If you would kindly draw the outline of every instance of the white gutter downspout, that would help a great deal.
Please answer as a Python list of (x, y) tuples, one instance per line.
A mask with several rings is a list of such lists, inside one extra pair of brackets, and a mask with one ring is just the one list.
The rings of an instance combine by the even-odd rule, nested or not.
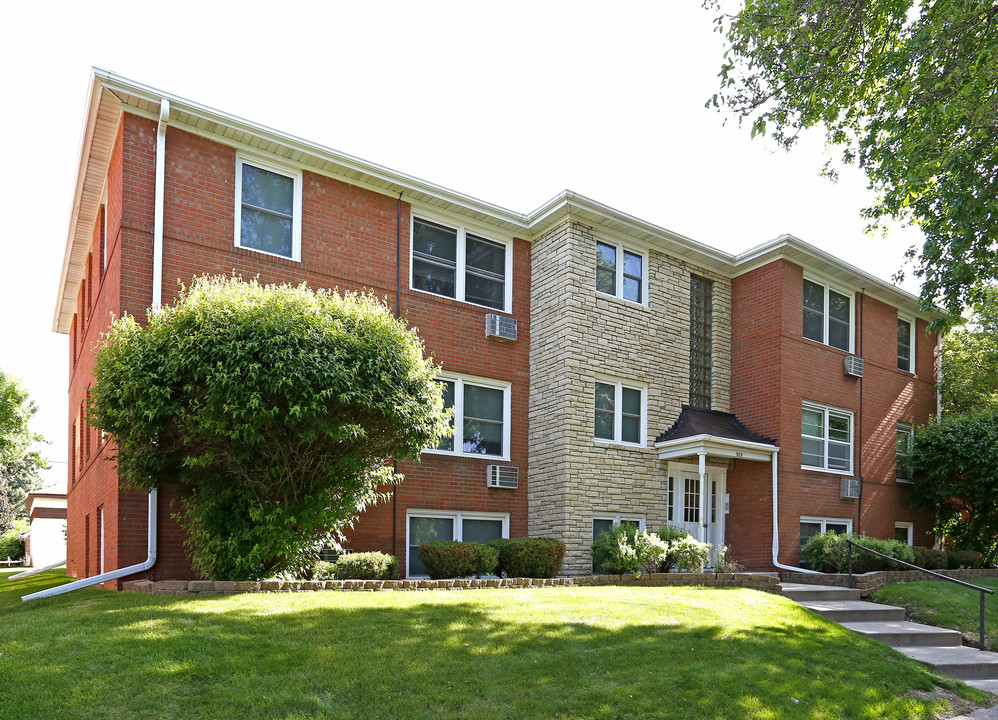
[(42, 567), (32, 568), (8, 577), (8, 580), (13, 580), (26, 578), (42, 572), (64, 566), (66, 565), (66, 559), (63, 559)]
[[(160, 114), (157, 131), (154, 202), (155, 202), (152, 295), (151, 311), (155, 312), (161, 307), (162, 301), (163, 249), (163, 237), (165, 194), (165, 156), (166, 132), (169, 120), (170, 104), (166, 98), (162, 98), (160, 104)], [(23, 596), (22, 601), (55, 596), (148, 570), (155, 564), (157, 553), (156, 531), (157, 527), (157, 505), (158, 491), (154, 489), (148, 494), (148, 518), (147, 559), (143, 562)]]
[(773, 510), (772, 515), (773, 519), (772, 534), (772, 561), (774, 566), (782, 570), (814, 574), (821, 574), (816, 571), (782, 564), (778, 561), (779, 549), (778, 501), (778, 448), (773, 451), (772, 458), (772, 500)]
[(155, 563), (157, 555), (157, 523), (156, 519), (158, 490), (153, 489), (148, 496), (148, 556), (144, 562), (83, 579), (23, 596), (22, 601), (54, 596), (113, 580), (132, 574), (149, 570)]
[(163, 234), (164, 218), (166, 130), (169, 121), (170, 105), (168, 99), (162, 98), (161, 103), (160, 115), (157, 130), (155, 180), (155, 198), (153, 263), (152, 310), (156, 311), (161, 307), (162, 301), (163, 249)]

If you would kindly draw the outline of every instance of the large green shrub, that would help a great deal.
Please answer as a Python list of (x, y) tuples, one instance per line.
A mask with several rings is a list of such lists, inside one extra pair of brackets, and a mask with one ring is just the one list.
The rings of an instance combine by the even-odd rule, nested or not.
[(423, 447), (433, 446), (447, 430), (448, 421), (433, 363), (425, 358), (419, 338), (374, 297), (289, 286), (266, 286), (229, 278), (203, 278), (181, 292), (176, 304), (150, 314), (144, 326), (129, 316), (114, 322), (97, 355), (90, 421), (114, 437), (119, 475), (142, 491), (175, 484), (181, 520), (194, 569), (209, 579), (252, 579), (275, 574), (299, 575), (311, 568), (322, 545), (354, 515), (380, 498), (379, 489), (398, 480), (386, 458), (418, 457)]
[(23, 558), (25, 553), (25, 544), (20, 538), (20, 534), (28, 531), (28, 524), (22, 520), (15, 520), (11, 528), (4, 532), (0, 536), (0, 559), (4, 560), (8, 558), (14, 560)]
[(928, 570), (937, 570), (947, 568), (947, 554), (945, 551), (918, 546), (914, 546), (913, 550), (915, 557), (915, 564)]
[(398, 578), (399, 569), (398, 562), (395, 556), (381, 552), (361, 552), (341, 555), (335, 564), (335, 578), (342, 580), (352, 579), (363, 580), (389, 580)]
[(668, 546), (669, 552), (675, 554), (677, 569), (682, 572), (701, 572), (709, 560), (709, 556), (712, 544), (699, 541), (688, 535), (674, 540)]
[(504, 574), (508, 577), (541, 578), (550, 578), (555, 576), (561, 568), (566, 550), (565, 543), (551, 538), (520, 537), (494, 540), (487, 543), (498, 551), (498, 563), (495, 572), (500, 575)]
[(420, 557), (430, 578), (435, 579), (458, 578), (493, 574), (498, 564), (499, 552), (496, 548), (489, 545), (472, 542), (440, 541), (432, 541), (421, 544), (419, 548)]
[(678, 563), (678, 556), (676, 550), (672, 545), (676, 540), (689, 536), (688, 531), (684, 528), (669, 524), (661, 526), (657, 533), (658, 537), (666, 544), (668, 549), (659, 562), (658, 572), (667, 573), (677, 567)]
[(669, 546), (656, 535), (645, 532), (627, 524), (614, 525), (599, 535), (591, 546), (595, 574), (632, 574), (636, 576), (644, 572), (655, 572), (662, 558), (666, 553)]
[(955, 550), (948, 553), (947, 557), (949, 569), (974, 568), (981, 568), (983, 563), (983, 558), (982, 553), (974, 551), (964, 550)]
[[(870, 549), (908, 563), (915, 563), (915, 554), (911, 547), (900, 541), (869, 537), (864, 535), (855, 536), (830, 532), (812, 536), (801, 550), (801, 560), (810, 564), (811, 569), (829, 573), (843, 573), (849, 570), (849, 547), (846, 540), (850, 540)], [(852, 550), (852, 568), (854, 573), (862, 573), (879, 570), (904, 569), (902, 566), (874, 555), (854, 546)]]

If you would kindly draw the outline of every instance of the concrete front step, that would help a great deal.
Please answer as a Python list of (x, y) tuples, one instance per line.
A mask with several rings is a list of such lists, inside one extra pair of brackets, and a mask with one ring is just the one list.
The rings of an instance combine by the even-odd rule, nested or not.
[(892, 622), (900, 622), (905, 620), (905, 610), (901, 608), (854, 600), (830, 600), (826, 601), (806, 601), (799, 604), (831, 620), (839, 623), (856, 622), (872, 622), (877, 621)]
[(840, 623), (846, 628), (882, 643), (897, 648), (904, 646), (917, 646), (958, 647), (962, 645), (962, 636), (960, 632), (953, 630), (904, 621), (892, 621), (888, 622), (846, 622)]
[(905, 646), (896, 648), (900, 652), (917, 661), (934, 668), (938, 671), (962, 679), (998, 679), (998, 654), (968, 647), (930, 647)]
[(837, 600), (861, 600), (861, 593), (860, 589), (853, 589), (837, 586), (823, 586), (798, 583), (781, 583), (783, 595), (797, 602)]

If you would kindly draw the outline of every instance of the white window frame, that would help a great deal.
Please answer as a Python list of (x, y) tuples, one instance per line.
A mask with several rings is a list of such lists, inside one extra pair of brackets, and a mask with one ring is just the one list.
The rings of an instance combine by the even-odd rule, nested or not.
[[(916, 356), (915, 352), (916, 346), (916, 324), (915, 319), (899, 312), (898, 317), (898, 321), (908, 323), (910, 328), (909, 359), (908, 367), (906, 371), (913, 374), (915, 373), (915, 362)], [(898, 370), (905, 371), (898, 367)]]
[[(593, 441), (598, 444), (631, 447), (647, 447), (647, 423), (648, 385), (612, 376), (596, 375), (594, 381), (593, 389), (589, 396), (593, 399), (592, 413), (589, 417), (593, 417), (594, 429)], [(614, 385), (614, 436), (613, 440), (595, 437), (595, 383)], [(622, 429), (622, 392), (623, 388), (639, 390), (641, 394), (640, 438), (638, 443), (621, 441)]]
[[(804, 272), (803, 280), (822, 286), (824, 291), (823, 310), (823, 339), (819, 341), (803, 336), (803, 322), (802, 326), (802, 339), (813, 342), (817, 342), (833, 349), (853, 354), (855, 350), (855, 341), (856, 325), (855, 321), (856, 305), (855, 292), (829, 282), (822, 278)], [(830, 321), (829, 302), (829, 289), (848, 298), (850, 307), (849, 316), (848, 348), (843, 350), (829, 344), (829, 325)], [(802, 314), (803, 312), (803, 281), (802, 283)]]
[[(598, 297), (613, 298), (629, 304), (648, 308), (648, 283), (649, 271), (648, 264), (649, 256), (648, 251), (603, 237), (597, 237), (595, 240), (597, 247), (593, 247), (595, 252), (593, 259), (594, 285), (595, 290), (595, 274), (598, 261), (598, 245), (603, 244), (615, 248), (617, 259), (615, 271), (615, 293), (611, 294), (596, 290)], [(642, 257), (641, 302), (636, 302), (623, 297), (624, 264), (624, 252)]]
[(639, 531), (644, 531), (646, 528), (646, 516), (644, 515), (621, 513), (601, 513), (593, 515), (590, 525), (590, 531), (592, 531), (592, 524), (599, 520), (610, 521), (613, 527), (617, 527), (624, 522), (637, 522)]
[[(453, 451), (434, 448), (424, 448), (423, 453), (507, 461), (510, 461), (511, 421), (511, 382), (502, 381), (462, 374), (440, 373), (435, 379), (455, 383)], [(493, 455), (463, 452), (464, 390), (465, 384), (503, 391), (503, 455)]]
[(914, 524), (911, 522), (896, 521), (894, 525), (895, 527), (895, 531), (900, 528), (903, 528), (907, 530), (907, 543), (909, 546), (913, 546), (914, 532)]
[[(477, 307), (485, 308), (492, 312), (512, 313), (513, 261), (513, 244), (511, 240), (497, 238), (492, 234), (426, 213), (413, 211), (410, 218), (409, 249), (409, 287), (411, 291), (425, 294), (434, 297), (444, 297)], [(414, 247), (415, 223), (419, 220), (445, 227), (457, 233), (457, 240), (455, 270), (455, 297), (451, 297), (414, 287)], [(502, 308), (495, 308), (465, 299), (467, 237), (469, 233), (484, 240), (505, 246), (504, 299)]]
[[(855, 445), (855, 414), (851, 411), (835, 407), (807, 401), (802, 401), (802, 410), (808, 410), (824, 413), (824, 463), (824, 467), (805, 465), (803, 461), (803, 446), (801, 450), (801, 469), (809, 470), (849, 476), (854, 475)], [(849, 420), (849, 470), (839, 470), (828, 467), (829, 423), (829, 413), (848, 416)], [(801, 438), (805, 437), (801, 432)]]
[(850, 518), (839, 518), (812, 516), (801, 516), (798, 523), (812, 523), (820, 525), (820, 534), (827, 532), (827, 526), (829, 523), (846, 525), (847, 529), (847, 534), (851, 535), (853, 532), (853, 520)]
[(502, 520), (502, 538), (509, 539), (510, 513), (505, 513), (481, 511), (454, 511), (407, 509), (406, 513), (405, 540), (406, 546), (404, 573), (406, 578), (427, 578), (427, 575), (409, 576), (409, 561), (411, 529), (411, 517), (454, 519), (453, 541), (462, 541), (462, 520)]
[[(914, 436), (914, 428), (911, 424), (899, 422), (897, 424), (897, 434), (907, 433), (909, 437), (909, 455), (911, 450), (911, 446)], [(895, 478), (896, 482), (906, 484), (913, 484), (913, 478), (899, 478), (897, 475), (897, 461), (896, 459), (895, 474)]]
[[(273, 257), (279, 257), (297, 262), (301, 261), (302, 196), (302, 171), (260, 159), (254, 156), (237, 153), (236, 158), (235, 189), (235, 233), (234, 246)], [(285, 176), (294, 181), (294, 189), (292, 227), (292, 253), (291, 257), (241, 245), (242, 185), (242, 172), (244, 163), (266, 171)]]

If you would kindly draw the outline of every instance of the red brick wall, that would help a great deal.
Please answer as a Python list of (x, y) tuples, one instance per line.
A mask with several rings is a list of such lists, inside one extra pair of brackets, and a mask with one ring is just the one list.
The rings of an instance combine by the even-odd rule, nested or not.
[[(854, 299), (855, 352), (866, 360), (863, 381), (844, 375), (843, 360), (849, 354), (802, 337), (803, 268), (787, 261), (775, 261), (733, 280), (732, 410), (752, 429), (779, 441), (779, 534), (781, 563), (796, 564), (799, 560), (799, 522), (801, 515), (852, 519), (854, 531), (891, 539), (895, 522), (914, 522), (916, 544), (931, 544), (931, 516), (911, 510), (906, 503), (907, 486), (894, 481), (896, 423), (925, 423), (934, 409), (934, 338), (926, 335), (924, 321), (917, 322), (916, 374), (896, 370), (897, 309), (856, 291)], [(771, 567), (771, 472), (767, 464), (739, 461), (727, 478), (732, 508), (727, 521), (727, 539), (733, 554), (753, 570)], [(841, 474), (801, 469), (801, 404), (806, 400), (854, 412), (854, 475), (864, 477), (862, 501), (840, 499)]]
[[(295, 262), (234, 246), (234, 227), (236, 150), (172, 127), (167, 133), (166, 152), (163, 275), (163, 304), (174, 301), (180, 284), (206, 273), (238, 274), (268, 282), (307, 282), (313, 287), (374, 292), (395, 309), (397, 199), (306, 171), (303, 176), (301, 262)], [(511, 382), (511, 463), (520, 467), (519, 490), (486, 490), (485, 466), (494, 460), (426, 455), (422, 463), (400, 462), (406, 479), (396, 495), (394, 550), (404, 558), (406, 508), (507, 512), (512, 534), (526, 534), (527, 418), (529, 323), (529, 243), (517, 239), (513, 244), (513, 315), (518, 321), (518, 341), (507, 344), (484, 338), (486, 309), (425, 293), (408, 290), (410, 205), (401, 203), (402, 317), (420, 332), (428, 353), (448, 371)], [(102, 311), (102, 323), (112, 310), (143, 316), (151, 301), (156, 122), (125, 114), (110, 173), (109, 223), (121, 239), (111, 247), (109, 271), (99, 294), (110, 303)], [(144, 560), (146, 552), (146, 495), (137, 492), (119, 491), (113, 470), (103, 462), (71, 489), (70, 534), (71, 573), (81, 575), (72, 563), (81, 564), (84, 545), (79, 520), (89, 514), (93, 526), (97, 506), (104, 503), (106, 523), (115, 518), (115, 532), (107, 531), (108, 569)], [(161, 493), (159, 508), (159, 557), (152, 573), (159, 579), (194, 577), (182, 546), (183, 534), (170, 517), (172, 492)], [(357, 521), (347, 543), (355, 549), (392, 549), (392, 505), (369, 509)], [(89, 360), (74, 368), (70, 396), (71, 410), (91, 380)], [(85, 330), (96, 340), (99, 327)]]

